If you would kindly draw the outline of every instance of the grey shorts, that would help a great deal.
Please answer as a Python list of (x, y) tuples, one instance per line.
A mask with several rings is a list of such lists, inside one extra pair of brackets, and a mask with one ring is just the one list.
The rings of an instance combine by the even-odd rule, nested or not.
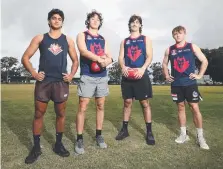
[(77, 88), (78, 90), (78, 95), (82, 97), (88, 97), (86, 98), (97, 97), (103, 97), (108, 95), (109, 94), (108, 81), (108, 76), (104, 77), (92, 77), (85, 75), (81, 75), (80, 81)]

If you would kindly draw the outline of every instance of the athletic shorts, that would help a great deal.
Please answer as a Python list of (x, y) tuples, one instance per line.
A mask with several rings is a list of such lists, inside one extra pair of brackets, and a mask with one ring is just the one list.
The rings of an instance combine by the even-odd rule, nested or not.
[(82, 97), (88, 98), (95, 97), (104, 97), (108, 95), (109, 94), (108, 81), (108, 76), (102, 77), (93, 77), (85, 75), (81, 75), (81, 77), (77, 88), (78, 92), (78, 95)]
[(134, 98), (136, 100), (145, 100), (149, 98), (152, 98), (152, 86), (149, 78), (148, 75), (144, 75), (141, 79), (135, 80), (130, 80), (124, 77), (122, 77), (121, 86), (122, 95), (123, 99), (127, 99)]
[(43, 102), (49, 102), (51, 99), (54, 102), (59, 103), (67, 101), (69, 93), (69, 84), (66, 82), (61, 81), (59, 82), (45, 82), (37, 81), (35, 85), (35, 95), (34, 93), (35, 100), (37, 100)]
[(177, 103), (184, 102), (186, 100), (187, 102), (196, 103), (203, 99), (202, 98), (198, 89), (198, 88), (197, 84), (192, 84), (194, 85), (186, 86), (171, 86), (171, 93), (173, 101)]

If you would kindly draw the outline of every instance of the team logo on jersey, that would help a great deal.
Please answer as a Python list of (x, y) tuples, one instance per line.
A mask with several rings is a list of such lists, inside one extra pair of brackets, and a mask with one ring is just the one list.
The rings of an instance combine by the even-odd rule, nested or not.
[(189, 66), (189, 61), (186, 60), (184, 56), (182, 57), (178, 57), (174, 59), (174, 69), (177, 71), (181, 73), (185, 72), (185, 70), (187, 70)]
[(175, 49), (171, 51), (171, 55), (176, 55), (177, 53)]
[(130, 44), (130, 40), (128, 40), (127, 39), (126, 44)]
[(142, 53), (141, 49), (138, 48), (138, 46), (130, 46), (132, 47), (128, 47), (128, 51), (127, 55), (131, 60), (135, 62), (139, 57)]
[(87, 35), (87, 40), (91, 40), (93, 38), (91, 36)]
[(99, 42), (99, 44), (98, 44), (94, 43), (90, 45), (90, 51), (99, 56), (103, 56), (104, 54), (104, 48), (103, 50)]
[(190, 49), (186, 49), (182, 51), (185, 51), (183, 52), (192, 51)]
[(63, 51), (61, 48), (61, 46), (58, 46), (60, 45), (53, 43), (55, 44), (51, 44), (49, 48), (47, 49), (56, 56), (57, 55)]
[(192, 91), (194, 92), (192, 93), (193, 97), (198, 97), (198, 93), (196, 91)]

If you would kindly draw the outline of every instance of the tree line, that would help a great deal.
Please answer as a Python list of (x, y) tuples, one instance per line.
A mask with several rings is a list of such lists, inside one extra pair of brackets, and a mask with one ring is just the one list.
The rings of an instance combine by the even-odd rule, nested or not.
[[(18, 60), (17, 58), (10, 56), (11, 57), (6, 56), (2, 58), (1, 59), (1, 82), (6, 82), (6, 83), (10, 82), (11, 78), (15, 78), (19, 79), (22, 76), (24, 81), (29, 82), (32, 77), (31, 76), (31, 75), (23, 66)], [(207, 58), (209, 63), (207, 70), (206, 69), (205, 75), (209, 75), (212, 81), (215, 82), (223, 82), (223, 47), (219, 47), (218, 49), (201, 49)], [(148, 76), (150, 76), (150, 77), (154, 83), (157, 83), (161, 84), (165, 82), (165, 79), (162, 72), (162, 66), (161, 62), (154, 62), (156, 63), (152, 63), (147, 71)], [(120, 84), (121, 80), (121, 69), (118, 63), (119, 62), (114, 62), (110, 68), (109, 69), (109, 73), (110, 81), (116, 84)], [(196, 59), (196, 67), (198, 71), (201, 65), (198, 59)]]

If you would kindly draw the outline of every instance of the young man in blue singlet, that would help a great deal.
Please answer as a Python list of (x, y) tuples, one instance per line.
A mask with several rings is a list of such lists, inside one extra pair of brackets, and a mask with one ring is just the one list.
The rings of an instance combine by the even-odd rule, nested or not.
[[(176, 102), (178, 109), (178, 117), (180, 125), (180, 131), (181, 129), (180, 137), (176, 138), (175, 142), (180, 143), (184, 143), (189, 140), (189, 136), (187, 135), (186, 128), (186, 121), (185, 104), (186, 100), (193, 114), (193, 120), (196, 127), (197, 133), (197, 142), (202, 149), (210, 149), (206, 142), (203, 135), (202, 117), (201, 113), (199, 109), (199, 101), (201, 98), (198, 88), (197, 84), (196, 79), (201, 79), (205, 73), (208, 63), (207, 59), (198, 46), (194, 44), (186, 42), (185, 37), (186, 39), (186, 29), (182, 26), (177, 26), (172, 30), (172, 35), (176, 43), (168, 48), (165, 52), (165, 56), (164, 57), (162, 67), (163, 65), (163, 72), (167, 81), (171, 83), (171, 93), (173, 101)], [(201, 66), (198, 74), (195, 73), (195, 56), (201, 61)], [(169, 60), (171, 64), (171, 76), (169, 73), (168, 68), (168, 64)]]
[[(43, 124), (43, 118), (47, 108), (48, 103), (51, 99), (54, 103), (54, 107), (56, 115), (56, 142), (53, 151), (60, 156), (64, 157), (68, 157), (70, 153), (64, 147), (62, 143), (62, 136), (64, 131), (65, 115), (66, 102), (68, 98), (69, 94), (69, 85), (78, 68), (78, 61), (77, 54), (75, 48), (74, 41), (70, 38), (64, 35), (61, 31), (63, 24), (64, 18), (64, 14), (62, 10), (56, 9), (52, 9), (48, 14), (48, 24), (50, 28), (49, 32), (42, 35), (38, 35), (33, 38), (29, 46), (24, 53), (22, 58), (22, 62), (24, 66), (36, 80), (34, 97), (35, 101), (35, 113), (33, 123), (33, 133), (34, 145), (31, 151), (25, 160), (25, 163), (30, 164), (37, 160), (40, 155), (42, 154), (40, 144), (40, 137)], [(30, 62), (30, 59), (39, 48), (40, 54), (40, 58), (39, 69), (37, 73)], [(68, 53), (72, 61), (71, 73), (67, 73), (67, 55)]]
[(75, 152), (78, 154), (82, 154), (85, 152), (84, 147), (83, 134), (85, 117), (85, 113), (90, 100), (93, 96), (95, 98), (96, 110), (96, 141), (97, 145), (101, 148), (107, 148), (107, 144), (106, 144), (102, 135), (102, 130), (104, 118), (104, 111), (105, 97), (109, 94), (108, 85), (108, 77), (107, 73), (106, 68), (112, 61), (111, 53), (110, 53), (107, 42), (104, 37), (99, 34), (98, 32), (102, 25), (103, 20), (101, 14), (94, 10), (91, 13), (87, 14), (87, 18), (85, 22), (86, 28), (87, 26), (87, 31), (79, 33), (77, 37), (77, 45), (80, 52), (80, 59), (81, 75), (80, 82), (78, 86), (79, 106), (76, 118), (76, 124), (77, 138), (75, 146)]
[[(130, 17), (128, 25), (129, 26), (130, 36), (121, 42), (119, 58), (119, 63), (121, 67), (123, 75), (121, 85), (122, 94), (124, 102), (123, 115), (123, 125), (121, 129), (116, 137), (116, 140), (122, 140), (129, 136), (128, 129), (128, 122), (130, 118), (131, 110), (133, 99), (138, 100), (140, 102), (144, 116), (147, 132), (146, 137), (146, 141), (148, 145), (155, 145), (155, 140), (152, 132), (152, 128), (151, 109), (149, 102), (149, 98), (152, 98), (152, 88), (151, 83), (149, 77), (147, 73), (147, 69), (151, 62), (153, 57), (152, 44), (151, 40), (146, 36), (142, 35), (142, 17), (135, 15)], [(134, 79), (128, 79), (128, 68), (136, 68), (137, 70), (136, 74)]]

